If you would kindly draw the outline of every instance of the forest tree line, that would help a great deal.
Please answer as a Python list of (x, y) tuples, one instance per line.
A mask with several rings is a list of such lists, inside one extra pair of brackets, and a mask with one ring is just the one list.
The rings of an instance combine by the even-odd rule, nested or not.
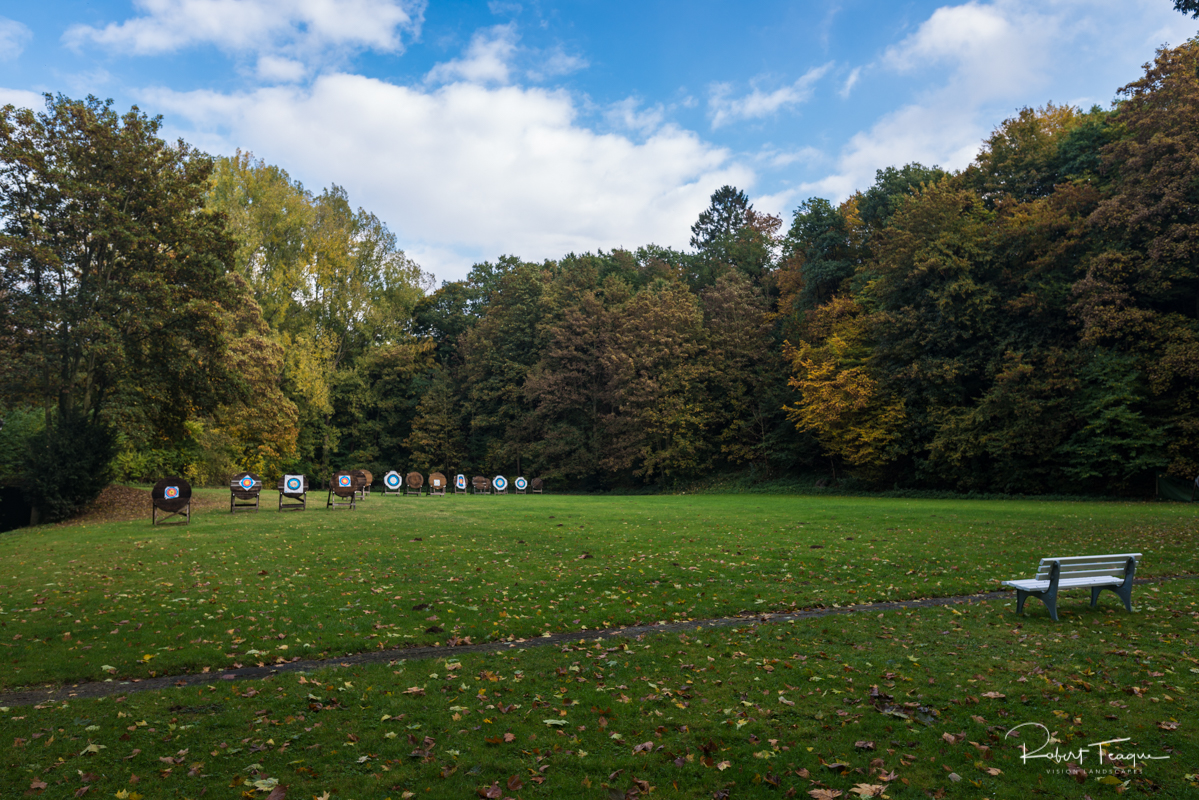
[(1192, 477), (1199, 468), (1199, 44), (1163, 49), (1110, 109), (1055, 106), (1023, 110), (993, 131), (970, 166), (955, 173), (915, 163), (879, 170), (874, 183), (839, 204), (812, 197), (785, 220), (755, 210), (742, 190), (722, 186), (696, 221), (686, 251), (650, 245), (530, 263), (509, 255), (474, 266), (466, 279), (438, 285), (400, 250), (388, 227), (335, 186), (317, 193), (247, 153), (218, 158), (158, 138), (159, 120), (96, 101), (49, 98), (44, 113), (7, 107), (0, 118), (0, 417), (0, 479), (22, 484), (49, 517), (66, 515), (107, 479), (149, 480), (170, 472), (212, 484), (243, 468), (269, 477), (300, 470), (319, 480), (340, 468), (520, 474), (583, 490), (663, 486), (730, 469), (762, 478), (820, 471), (874, 485), (990, 492), (1147, 494), (1158, 472)]

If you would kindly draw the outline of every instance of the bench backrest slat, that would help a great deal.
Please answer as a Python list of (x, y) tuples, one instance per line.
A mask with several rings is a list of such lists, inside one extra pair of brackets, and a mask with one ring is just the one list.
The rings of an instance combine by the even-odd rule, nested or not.
[(1076, 578), (1106, 576), (1124, 576), (1127, 562), (1130, 557), (1138, 564), (1143, 556), (1139, 553), (1128, 553), (1097, 556), (1080, 556), (1042, 559), (1038, 568), (1037, 579), (1048, 579), (1054, 561), (1060, 563), (1060, 576)]

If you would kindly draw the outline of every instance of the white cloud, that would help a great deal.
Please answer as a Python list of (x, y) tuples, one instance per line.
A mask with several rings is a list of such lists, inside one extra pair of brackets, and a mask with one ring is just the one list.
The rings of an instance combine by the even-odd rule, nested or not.
[(732, 86), (727, 83), (714, 84), (711, 88), (708, 102), (713, 130), (736, 120), (761, 118), (775, 113), (783, 108), (800, 104), (811, 97), (815, 84), (831, 67), (831, 63), (810, 69), (792, 84), (766, 93), (755, 86), (751, 93), (739, 98), (730, 97)]
[(972, 96), (994, 97), (1026, 90), (1048, 81), (1047, 66), (1055, 45), (1060, 45), (1072, 32), (1061, 30), (1065, 20), (1055, 4), (1000, 1), (986, 6), (977, 2), (939, 8), (909, 37), (885, 52), (882, 65), (901, 73), (949, 65), (953, 83), (968, 85)]
[(856, 67), (851, 71), (838, 94), (843, 98), (848, 98), (852, 90), (859, 80), (862, 69), (861, 67)]
[(488, 3), (488, 9), (494, 15), (518, 15), (522, 10), (522, 4), (515, 2), (504, 2), (500, 0), (491, 0)]
[(309, 87), (273, 87), (242, 94), (157, 90), (144, 94), (145, 105), (168, 112), (173, 120), (187, 120), (192, 128), (169, 131), (211, 151), (231, 153), (236, 146), (283, 166), (311, 187), (335, 182), (346, 187), (354, 203), (371, 209), (390, 225), (406, 248), (442, 278), (461, 278), (474, 260), (512, 253), (528, 259), (556, 258), (568, 252), (647, 244), (686, 246), (689, 228), (716, 188), (727, 183), (750, 189), (755, 172), (731, 159), (730, 153), (671, 125), (657, 128), (641, 142), (613, 133), (599, 134), (579, 124), (575, 102), (565, 91), (456, 82), (433, 89), (400, 86), (356, 75), (331, 74), (317, 77)]
[(20, 56), (24, 49), (25, 44), (32, 39), (32, 31), (22, 23), (6, 18), (0, 17), (0, 61), (13, 60)]
[[(1092, 71), (1122, 63), (1128, 65), (1127, 79), (1137, 76), (1136, 65), (1146, 60), (1146, 36), (1156, 46), (1167, 40), (1182, 41), (1189, 26), (1166, 5), (1150, 0), (996, 0), (992, 3), (971, 2), (938, 8), (913, 33), (884, 52), (874, 67), (900, 78), (910, 76), (918, 87), (909, 101), (878, 118), (873, 125), (851, 137), (838, 156), (835, 170), (822, 178), (799, 185), (791, 193), (796, 200), (815, 194), (840, 200), (873, 183), (876, 170), (915, 161), (957, 170), (969, 165), (996, 124), (1025, 105), (1038, 106), (1056, 98), (1047, 95), (1047, 86), (1062, 85), (1063, 76), (1079, 73), (1079, 64), (1089, 64)], [(1109, 84), (1112, 97), (1117, 84)]]
[(665, 111), (661, 104), (657, 104), (647, 109), (641, 109), (641, 100), (631, 97), (608, 106), (604, 113), (605, 119), (614, 127), (645, 134), (650, 133), (662, 127), (665, 121)]
[[(476, 31), (462, 57), (435, 65), (425, 76), (425, 82), (432, 84), (460, 81), (479, 84), (511, 84), (518, 73), (536, 82), (540, 82), (586, 68), (589, 64), (584, 58), (568, 54), (559, 46), (546, 52), (520, 47), (516, 23), (512, 22)], [(517, 66), (518, 61), (522, 64), (532, 63), (530, 67)]]
[(511, 62), (516, 55), (518, 38), (514, 22), (478, 31), (473, 35), (464, 57), (437, 64), (426, 76), (426, 81), (432, 83), (444, 83), (458, 81), (481, 84), (493, 83), (504, 84), (509, 83)]
[(45, 99), (42, 94), (30, 91), (0, 87), (0, 107), (10, 104), (19, 108), (28, 108), (39, 112), (45, 108)]
[(263, 55), (258, 59), (256, 74), (259, 79), (268, 83), (282, 83), (295, 82), (303, 79), (307, 73), (307, 67), (303, 62), (293, 59), (270, 55)]
[(542, 81), (552, 77), (561, 76), (585, 69), (590, 65), (583, 57), (568, 54), (561, 47), (557, 47), (541, 57), (539, 63), (527, 71), (528, 77), (535, 81)]
[(73, 25), (63, 34), (63, 41), (75, 48), (91, 42), (114, 51), (140, 55), (172, 52), (198, 44), (208, 44), (231, 53), (259, 53), (279, 51), (311, 57), (330, 51), (369, 49), (391, 52), (402, 51), (401, 34), (419, 35), (426, 0), (134, 0), (141, 14), (129, 20), (100, 27)]
[(765, 148), (757, 155), (757, 160), (765, 163), (774, 168), (782, 168), (796, 163), (813, 164), (826, 160), (826, 155), (817, 148), (810, 146), (803, 146), (789, 150), (780, 150), (773, 148)]

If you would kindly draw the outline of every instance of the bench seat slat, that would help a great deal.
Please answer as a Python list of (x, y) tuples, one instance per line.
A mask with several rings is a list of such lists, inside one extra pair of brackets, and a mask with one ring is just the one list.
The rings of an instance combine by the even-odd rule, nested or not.
[[(1098, 576), (1085, 578), (1069, 579), (1063, 578), (1059, 580), (1059, 588), (1103, 586), (1120, 586), (1123, 582), (1123, 577)], [(1001, 585), (1009, 586), (1026, 591), (1042, 592), (1047, 590), (1050, 586), (1050, 580), (1022, 579), (1018, 580), (1003, 581)]]
[[(1062, 580), (1080, 578), (1099, 576), (1117, 576), (1122, 577), (1126, 571), (1122, 565), (1119, 569), (1093, 569), (1073, 571), (1069, 571), (1062, 569), (1059, 574)], [(1049, 571), (1041, 572), (1036, 575), (1037, 580), (1049, 580)]]
[(1131, 557), (1135, 559), (1139, 562), (1142, 557), (1142, 553), (1127, 553), (1123, 554), (1114, 554), (1044, 558), (1041, 563), (1046, 563), (1054, 561), (1058, 561), (1064, 566), (1069, 563), (1074, 562), (1109, 561), (1118, 561), (1122, 562)]
[[(1073, 570), (1088, 570), (1092, 569), (1101, 570), (1122, 570), (1128, 562), (1128, 559), (1123, 559), (1119, 561), (1073, 561), (1069, 564), (1061, 564), (1061, 572), (1067, 572)], [(1042, 572), (1049, 572), (1049, 567), (1053, 567), (1053, 561), (1044, 561), (1036, 568)]]

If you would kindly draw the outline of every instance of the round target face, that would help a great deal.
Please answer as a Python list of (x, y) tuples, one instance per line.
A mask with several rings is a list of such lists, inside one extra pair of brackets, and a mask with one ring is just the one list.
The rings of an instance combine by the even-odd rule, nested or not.
[(457, 489), (464, 490), (467, 488), (467, 481), (465, 475), (461, 474), (458, 474), (455, 480)]
[(303, 490), (303, 481), (301, 477), (297, 476), (288, 476), (285, 482), (285, 488), (287, 492), (297, 493)]
[(254, 480), (251, 476), (247, 475), (242, 478), (239, 483), (240, 487), (247, 491), (253, 490), (254, 484)]
[(516, 488), (522, 491), (527, 488), (527, 483), (526, 479), (522, 477), (518, 477), (515, 481)]
[(391, 472), (385, 478), (385, 482), (388, 487), (392, 489), (398, 489), (401, 484), (401, 478), (397, 473)]
[(493, 485), (496, 490), (503, 491), (507, 486), (507, 481), (505, 477), (501, 476), (496, 476), (493, 481)]
[(352, 477), (348, 475), (339, 476), (339, 486), (345, 488), (351, 487), (352, 483)]
[(177, 499), (180, 494), (179, 486), (167, 486), (164, 490), (164, 497), (167, 499)]
[(441, 479), (439, 478), (433, 478), (431, 482), (434, 487), (439, 488), (440, 488), (441, 484)]

